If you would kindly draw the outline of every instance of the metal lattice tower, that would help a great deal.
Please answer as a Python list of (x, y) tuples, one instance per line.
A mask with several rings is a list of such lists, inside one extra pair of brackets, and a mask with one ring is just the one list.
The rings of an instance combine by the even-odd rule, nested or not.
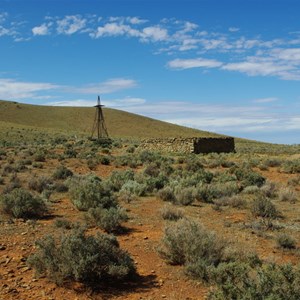
[(96, 130), (97, 134), (97, 138), (98, 140), (102, 138), (106, 138), (110, 137), (108, 135), (107, 129), (105, 124), (104, 119), (102, 108), (104, 105), (101, 104), (100, 100), (100, 96), (98, 96), (98, 98), (97, 105), (93, 107), (96, 107), (96, 111), (95, 118), (92, 131), (92, 139)]

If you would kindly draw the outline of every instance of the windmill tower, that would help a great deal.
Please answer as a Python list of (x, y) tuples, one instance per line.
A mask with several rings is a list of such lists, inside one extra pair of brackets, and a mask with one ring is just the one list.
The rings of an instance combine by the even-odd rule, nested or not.
[(96, 112), (93, 126), (91, 139), (92, 138), (93, 139), (94, 134), (96, 131), (97, 137), (96, 139), (99, 140), (103, 138), (109, 138), (107, 130), (104, 120), (104, 118), (102, 108), (104, 105), (101, 104), (100, 100), (100, 96), (98, 96), (98, 98), (97, 105), (93, 107), (96, 107)]

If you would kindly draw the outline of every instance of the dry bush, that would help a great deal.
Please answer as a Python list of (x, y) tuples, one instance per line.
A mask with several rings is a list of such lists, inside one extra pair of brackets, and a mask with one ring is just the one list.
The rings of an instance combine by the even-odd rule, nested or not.
[(57, 284), (61, 285), (67, 282), (80, 282), (88, 286), (96, 287), (105, 282), (116, 282), (126, 280), (136, 274), (134, 262), (127, 252), (119, 248), (118, 242), (114, 236), (99, 233), (95, 236), (88, 236), (81, 230), (76, 229), (67, 235), (63, 235), (60, 241), (55, 240), (53, 236), (47, 236), (37, 241), (36, 244), (38, 249), (37, 253), (30, 256), (27, 261), (27, 264), (35, 269), (38, 275), (46, 275)]

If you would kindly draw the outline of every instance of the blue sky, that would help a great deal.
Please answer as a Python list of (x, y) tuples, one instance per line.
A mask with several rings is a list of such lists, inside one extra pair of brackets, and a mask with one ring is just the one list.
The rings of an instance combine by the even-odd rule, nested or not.
[(36, 104), (86, 106), (94, 105), (99, 93), (104, 104), (111, 107), (182, 125), (230, 135), (278, 143), (300, 144), (300, 2), (296, 0), (144, 0), (35, 0), (0, 0), (0, 99)]

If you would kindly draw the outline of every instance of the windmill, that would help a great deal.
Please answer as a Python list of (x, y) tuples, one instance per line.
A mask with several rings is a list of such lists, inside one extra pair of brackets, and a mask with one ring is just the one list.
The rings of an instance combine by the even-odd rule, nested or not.
[(102, 108), (104, 105), (101, 104), (100, 100), (100, 96), (98, 96), (98, 99), (96, 107), (96, 112), (93, 126), (91, 139), (93, 139), (94, 134), (96, 131), (97, 136), (97, 140), (109, 138), (107, 130), (104, 119)]

